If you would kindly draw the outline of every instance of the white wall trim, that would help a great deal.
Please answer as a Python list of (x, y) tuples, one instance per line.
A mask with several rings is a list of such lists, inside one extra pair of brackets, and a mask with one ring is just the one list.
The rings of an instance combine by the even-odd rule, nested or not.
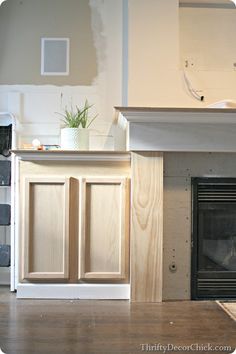
[(95, 94), (97, 93), (97, 89), (96, 87), (92, 85), (88, 86), (67, 86), (45, 85), (0, 85), (0, 93), (7, 93), (7, 94), (12, 92), (17, 93), (46, 93), (44, 94), (51, 93), (58, 93), (60, 94), (61, 92), (70, 94), (74, 93), (75, 94), (80, 93), (89, 95), (90, 94)]
[(130, 300), (130, 284), (19, 284), (17, 288), (17, 298), (22, 299), (32, 298), (45, 299), (95, 299)]

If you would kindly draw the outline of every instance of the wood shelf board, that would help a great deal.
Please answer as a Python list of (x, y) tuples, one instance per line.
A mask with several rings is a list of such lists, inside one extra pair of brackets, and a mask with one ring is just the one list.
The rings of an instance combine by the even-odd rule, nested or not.
[(22, 160), (27, 161), (33, 161), (37, 160), (39, 161), (48, 160), (61, 161), (65, 160), (66, 161), (70, 160), (83, 161), (130, 161), (131, 159), (130, 153), (126, 151), (87, 151), (65, 150), (34, 150), (18, 149), (16, 150), (12, 150), (12, 154), (13, 153)]

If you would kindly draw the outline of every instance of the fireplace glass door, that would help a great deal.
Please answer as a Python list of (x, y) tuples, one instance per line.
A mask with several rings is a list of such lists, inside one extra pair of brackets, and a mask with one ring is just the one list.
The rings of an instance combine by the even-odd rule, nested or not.
[(192, 178), (193, 194), (193, 223), (192, 246), (192, 299), (221, 298), (236, 298), (236, 179), (218, 178)]

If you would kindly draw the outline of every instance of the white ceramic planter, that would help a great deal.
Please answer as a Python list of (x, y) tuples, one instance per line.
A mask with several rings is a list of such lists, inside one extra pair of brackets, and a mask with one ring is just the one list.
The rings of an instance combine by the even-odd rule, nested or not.
[(61, 149), (66, 150), (89, 150), (89, 130), (87, 129), (73, 128), (65, 128), (61, 129)]

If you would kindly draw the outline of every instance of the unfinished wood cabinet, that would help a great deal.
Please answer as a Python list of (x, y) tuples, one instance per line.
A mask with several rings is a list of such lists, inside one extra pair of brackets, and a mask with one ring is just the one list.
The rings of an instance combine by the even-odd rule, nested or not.
[(79, 250), (79, 280), (125, 280), (128, 278), (129, 240), (129, 178), (115, 177), (104, 178), (94, 177), (92, 178), (82, 178), (81, 187), (81, 199), (79, 229), (80, 229)]
[(23, 227), (22, 234), (22, 279), (30, 281), (41, 281), (50, 280), (55, 282), (64, 280), (71, 283), (89, 281), (116, 281), (127, 282), (129, 278), (129, 203), (130, 196), (129, 189), (129, 178), (125, 177), (72, 177), (68, 178), (47, 176), (35, 177), (24, 177), (24, 191), (22, 223)]
[(22, 262), (22, 278), (25, 279), (47, 280), (52, 279), (67, 279), (69, 275), (69, 189), (70, 179), (61, 177), (29, 177), (24, 179), (23, 213), (22, 217), (23, 233), (23, 242), (22, 249), (23, 253)]

